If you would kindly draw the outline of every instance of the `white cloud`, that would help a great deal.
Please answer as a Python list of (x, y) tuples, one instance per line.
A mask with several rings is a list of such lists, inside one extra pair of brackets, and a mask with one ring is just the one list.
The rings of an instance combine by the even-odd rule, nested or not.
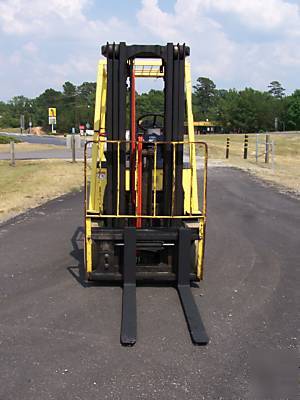
[(94, 0), (0, 0), (0, 34), (5, 40), (0, 47), (1, 79), (1, 95), (7, 98), (21, 92), (27, 95), (36, 95), (47, 87), (59, 87), (66, 79), (76, 83), (95, 79), (97, 60), (100, 56), (100, 45), (108, 41), (121, 41), (147, 43), (186, 42), (191, 48), (192, 67), (194, 78), (201, 75), (208, 76), (215, 80), (218, 85), (225, 87), (252, 85), (264, 89), (271, 79), (283, 79), (291, 86), (296, 85), (300, 60), (300, 28), (299, 5), (283, 0), (175, 0), (173, 10), (168, 12), (161, 8), (162, 2), (157, 0), (141, 0), (140, 9), (126, 20), (116, 9), (110, 19), (99, 19), (88, 16), (87, 11), (92, 4), (102, 7)]
[[(275, 77), (287, 77), (282, 68), (296, 68), (299, 64), (300, 45), (299, 41), (300, 25), (299, 6), (282, 0), (177, 0), (173, 12), (162, 12), (158, 0), (143, 0), (141, 9), (138, 14), (139, 24), (152, 35), (164, 41), (187, 42), (191, 47), (194, 76), (204, 75), (213, 78), (226, 85), (239, 85), (241, 81), (246, 85), (251, 85), (261, 88), (265, 88), (269, 81)], [(228, 31), (228, 25), (222, 23), (222, 19), (225, 15), (231, 17), (232, 23), (239, 22), (239, 30), (245, 40), (241, 41), (239, 36)], [(269, 32), (268, 41), (264, 41), (264, 32)]]
[(49, 1), (37, 0), (2, 0), (0, 4), (0, 20), (2, 23), (2, 28), (5, 33), (22, 35), (37, 32), (42, 33), (50, 27), (54, 28), (55, 26), (54, 22), (56, 21), (58, 26), (63, 21), (71, 19), (75, 22), (84, 21), (84, 17), (83, 13), (84, 7), (88, 4), (88, 0), (53, 0)]
[(34, 54), (37, 53), (38, 49), (38, 48), (35, 43), (34, 43), (31, 41), (27, 42), (23, 45), (23, 50), (28, 53), (30, 54)]
[[(39, 94), (43, 89), (53, 86), (57, 88), (66, 80), (71, 80), (76, 83), (80, 83), (85, 80), (95, 80), (96, 75), (97, 61), (100, 57), (100, 46), (108, 41), (114, 41), (123, 40), (134, 41), (137, 36), (136, 30), (131, 29), (130, 24), (114, 16), (108, 19), (99, 20), (88, 18), (84, 13), (92, 0), (53, 0), (49, 1), (39, 0), (0, 0), (0, 32), (1, 38), (5, 35), (5, 46), (0, 47), (0, 57), (7, 61), (1, 65), (0, 77), (3, 82), (1, 89), (1, 96), (8, 98), (12, 96), (17, 92), (23, 91), (25, 95), (32, 96)], [(13, 75), (13, 79), (3, 79), (3, 77)]]
[(227, 13), (236, 14), (244, 24), (259, 30), (272, 29), (286, 29), (291, 26), (291, 24), (299, 25), (299, 5), (293, 4), (280, 0), (209, 0), (204, 3), (207, 3), (208, 8), (210, 7), (216, 10)]

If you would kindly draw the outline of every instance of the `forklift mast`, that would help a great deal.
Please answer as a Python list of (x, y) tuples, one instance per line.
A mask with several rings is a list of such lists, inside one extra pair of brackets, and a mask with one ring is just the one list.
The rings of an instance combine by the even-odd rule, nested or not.
[[(155, 45), (127, 45), (123, 42), (102, 45), (103, 58), (99, 63), (98, 69), (93, 140), (85, 144), (85, 268), (87, 281), (120, 282), (123, 286), (123, 298), (121, 340), (122, 345), (133, 345), (136, 341), (136, 282), (176, 284), (192, 339), (195, 344), (208, 344), (208, 338), (190, 288), (190, 282), (203, 279), (203, 267), (206, 212), (207, 150), (206, 143), (195, 141), (192, 108), (192, 91), (190, 66), (186, 59), (190, 52), (186, 45), (169, 43), (165, 46)], [(164, 84), (164, 113), (140, 116), (137, 120), (136, 99), (136, 78), (163, 78)], [(92, 142), (92, 152), (90, 165), (87, 153)], [(185, 123), (187, 119), (187, 141), (185, 135)], [(128, 103), (130, 111), (128, 120)]]

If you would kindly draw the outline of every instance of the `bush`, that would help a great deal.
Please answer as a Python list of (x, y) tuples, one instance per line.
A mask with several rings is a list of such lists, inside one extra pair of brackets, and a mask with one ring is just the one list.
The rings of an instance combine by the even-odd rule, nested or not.
[(12, 136), (0, 135), (0, 144), (8, 144), (12, 141), (16, 143), (20, 143), (22, 141)]

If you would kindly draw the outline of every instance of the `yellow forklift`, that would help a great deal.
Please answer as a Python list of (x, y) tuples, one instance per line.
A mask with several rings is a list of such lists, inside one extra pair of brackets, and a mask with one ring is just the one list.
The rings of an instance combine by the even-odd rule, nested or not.
[[(169, 43), (165, 46), (155, 45), (128, 45), (123, 42), (102, 45), (103, 58), (99, 63), (98, 67), (93, 140), (86, 143), (85, 148), (85, 268), (87, 281), (119, 282), (123, 288), (122, 320), (120, 341), (124, 345), (134, 345), (136, 341), (136, 283), (172, 284), (176, 286), (193, 343), (204, 346), (209, 340), (191, 291), (191, 282), (203, 279), (203, 267), (206, 215), (207, 147), (205, 143), (195, 141), (192, 108), (192, 89), (190, 65), (186, 59), (190, 52), (186, 45)], [(135, 82), (139, 78), (161, 78), (164, 83), (164, 114), (147, 114), (137, 119)], [(186, 119), (189, 134), (184, 135)], [(91, 160), (89, 155), (91, 145)]]

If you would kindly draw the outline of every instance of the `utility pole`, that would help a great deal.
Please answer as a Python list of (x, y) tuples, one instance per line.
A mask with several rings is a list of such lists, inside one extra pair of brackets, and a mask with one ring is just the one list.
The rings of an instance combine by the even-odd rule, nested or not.
[(20, 117), (20, 131), (22, 135), (24, 128), (25, 130), (25, 119), (24, 114), (21, 114)]
[(32, 104), (29, 104), (29, 111), (30, 109), (29, 114), (29, 134), (31, 134), (32, 126)]

